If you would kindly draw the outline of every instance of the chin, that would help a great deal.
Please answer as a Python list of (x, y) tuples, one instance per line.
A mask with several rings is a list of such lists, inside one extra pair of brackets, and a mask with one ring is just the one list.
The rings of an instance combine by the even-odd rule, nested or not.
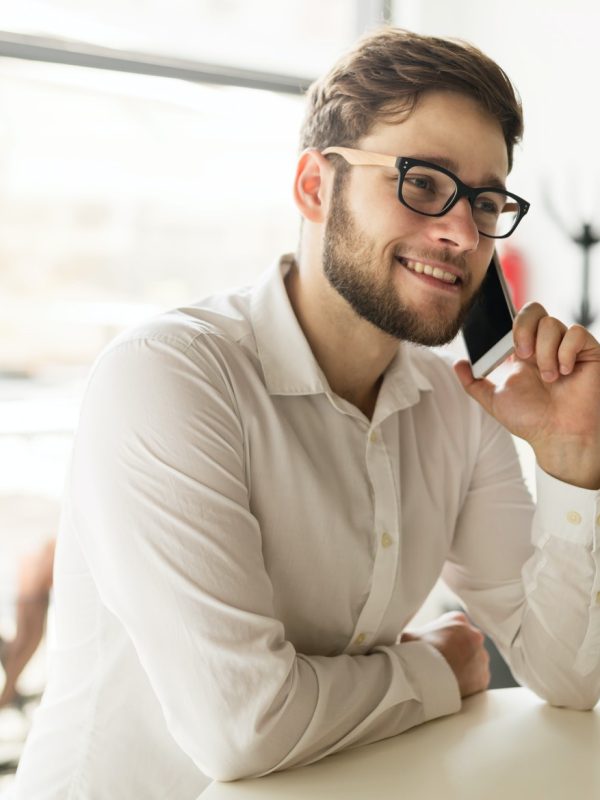
[(464, 320), (464, 314), (446, 316), (440, 313), (432, 315), (429, 307), (429, 314), (405, 307), (398, 314), (392, 326), (394, 330), (393, 334), (397, 339), (412, 342), (416, 344), (431, 347), (435, 347), (448, 344), (456, 338)]

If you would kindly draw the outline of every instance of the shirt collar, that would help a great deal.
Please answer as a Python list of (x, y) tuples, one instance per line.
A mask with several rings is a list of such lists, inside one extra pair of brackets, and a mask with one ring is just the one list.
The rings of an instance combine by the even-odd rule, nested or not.
[[(285, 395), (333, 394), (326, 378), (315, 358), (295, 315), (283, 280), (295, 262), (292, 253), (281, 257), (262, 277), (252, 293), (250, 314), (258, 355), (262, 368), (267, 389), (270, 394)], [(420, 391), (432, 390), (431, 382), (421, 370), (418, 363), (418, 349), (400, 343), (396, 356), (386, 370), (378, 402), (378, 418), (384, 410), (386, 416), (393, 411), (413, 405), (418, 402)]]
[(385, 371), (384, 378), (379, 394), (373, 422), (378, 423), (394, 412), (402, 410), (419, 403), (421, 392), (433, 390), (433, 386), (422, 368), (420, 354), (422, 348), (406, 343), (400, 343), (396, 355)]
[(250, 313), (258, 354), (261, 364), (267, 389), (271, 394), (292, 395), (318, 394), (331, 391), (325, 376), (319, 366), (299, 324), (290, 302), (284, 282), (285, 277), (295, 262), (292, 253), (281, 257), (262, 277), (256, 286), (251, 298)]

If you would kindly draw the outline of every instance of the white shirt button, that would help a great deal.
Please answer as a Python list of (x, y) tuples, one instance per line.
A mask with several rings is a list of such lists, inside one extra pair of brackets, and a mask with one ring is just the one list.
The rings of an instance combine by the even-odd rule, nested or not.
[(378, 442), (379, 440), (379, 436), (377, 432), (376, 431), (372, 431), (369, 438), (370, 438), (370, 442), (374, 444)]
[(582, 519), (581, 515), (577, 511), (571, 510), (566, 515), (567, 520), (570, 524), (577, 525), (581, 523)]
[(363, 644), (365, 642), (366, 636), (364, 633), (360, 633), (356, 638), (354, 643), (359, 646)]
[(384, 532), (381, 537), (381, 544), (383, 548), (387, 548), (392, 545), (393, 541), (390, 535), (386, 532)]

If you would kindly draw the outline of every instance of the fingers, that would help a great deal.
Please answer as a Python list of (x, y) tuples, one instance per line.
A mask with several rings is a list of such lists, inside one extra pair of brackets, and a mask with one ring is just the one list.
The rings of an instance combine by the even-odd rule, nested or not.
[(574, 325), (568, 328), (565, 324), (553, 317), (549, 316), (538, 303), (528, 305), (516, 319), (514, 327), (515, 346), (518, 357), (536, 365), (543, 381), (550, 383), (562, 376), (570, 375), (578, 361), (597, 360), (599, 351), (597, 342), (585, 328), (580, 325)]
[[(549, 315), (540, 303), (530, 303), (520, 311), (514, 322), (513, 335), (517, 357), (537, 367), (541, 379), (546, 383), (552, 383), (562, 376), (570, 375), (578, 361), (600, 359), (600, 350), (596, 341), (586, 329), (579, 325), (568, 327), (559, 320)], [(495, 388), (493, 383), (485, 379), (477, 380), (473, 377), (468, 361), (461, 361), (453, 366), (464, 389), (490, 413), (492, 406)]]
[(477, 659), (478, 663), (476, 668), (478, 675), (478, 684), (472, 693), (484, 691), (488, 688), (491, 681), (490, 655), (483, 645), (477, 655)]
[(482, 631), (473, 625), (466, 614), (461, 611), (451, 611), (421, 627), (412, 631), (405, 630), (397, 640), (401, 643), (421, 641), (433, 646), (446, 660), (457, 680), (460, 692), (463, 697), (486, 689), (490, 682), (489, 655), (484, 645), (485, 636)]
[(588, 343), (589, 332), (583, 327), (579, 325), (575, 325), (568, 329), (559, 346), (558, 353), (559, 370), (562, 375), (569, 375), (573, 370), (578, 354), (584, 350)]
[(545, 316), (538, 320), (535, 345), (535, 357), (542, 380), (548, 383), (555, 381), (559, 376), (559, 350), (567, 329), (565, 325), (554, 318), (549, 316)]
[(513, 335), (516, 353), (519, 358), (524, 359), (531, 357), (534, 353), (536, 348), (537, 331), (540, 320), (548, 315), (544, 307), (538, 303), (534, 302), (526, 305), (522, 308), (515, 319), (513, 327)]
[(567, 327), (558, 320), (550, 316), (542, 305), (536, 302), (525, 305), (514, 320), (513, 335), (517, 357), (523, 360), (534, 358), (543, 379), (550, 382), (558, 378), (558, 350)]

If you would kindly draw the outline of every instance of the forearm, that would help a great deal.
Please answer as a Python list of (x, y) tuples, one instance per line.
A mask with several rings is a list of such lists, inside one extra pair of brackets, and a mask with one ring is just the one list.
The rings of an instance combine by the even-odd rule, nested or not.
[(458, 711), (461, 703), (457, 683), (450, 668), (444, 659), (433, 647), (421, 642), (376, 648), (371, 654), (358, 656), (322, 657), (298, 657), (302, 669), (308, 667), (314, 674), (318, 688), (309, 724), (303, 732), (295, 746), (271, 771), (309, 763), (349, 747), (363, 745), (399, 734), (428, 720)]
[(535, 444), (534, 448), (537, 464), (543, 471), (561, 481), (577, 487), (594, 490), (600, 489), (600, 448), (595, 441), (588, 442), (578, 437), (553, 441), (551, 437), (546, 437), (540, 442)]
[[(499, 551), (489, 565), (487, 578), (472, 571), (467, 578), (451, 567), (447, 576), (452, 587), (461, 596), (474, 620), (492, 637), (518, 680), (552, 703), (578, 708), (587, 708), (595, 704), (600, 694), (600, 625), (598, 595), (600, 588), (597, 541), (599, 530), (597, 520), (600, 509), (599, 493), (561, 483), (538, 470), (538, 506), (533, 519), (531, 536), (533, 548), (519, 566), (518, 533), (511, 537), (511, 525), (507, 524), (502, 533), (506, 563), (503, 576), (498, 570)], [(510, 567), (510, 549), (514, 549), (514, 567)], [(490, 537), (499, 536), (492, 527)], [(517, 514), (513, 526), (518, 527)]]
[(584, 490), (553, 480), (538, 470), (538, 504), (532, 534), (536, 552), (523, 569), (525, 600), (520, 628), (508, 654), (515, 672), (526, 680), (528, 684), (554, 704), (589, 708), (598, 700), (600, 689), (600, 578), (598, 559), (600, 496), (598, 492)]

